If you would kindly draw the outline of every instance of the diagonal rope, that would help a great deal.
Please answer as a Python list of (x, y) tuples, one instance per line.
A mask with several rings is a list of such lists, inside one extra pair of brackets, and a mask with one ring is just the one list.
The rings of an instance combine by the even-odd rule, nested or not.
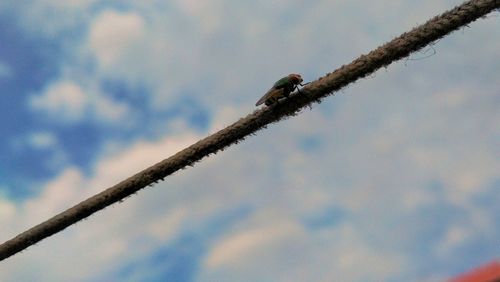
[(175, 172), (225, 148), (240, 141), (271, 123), (277, 122), (287, 117), (296, 115), (302, 108), (316, 102), (321, 102), (322, 99), (345, 86), (372, 73), (378, 69), (403, 58), (455, 30), (472, 22), (494, 10), (500, 8), (500, 0), (472, 0), (431, 19), (425, 23), (381, 46), (366, 55), (362, 55), (348, 65), (344, 65), (335, 71), (324, 76), (304, 87), (301, 94), (292, 96), (282, 103), (257, 110), (227, 127), (201, 140), (168, 158), (85, 200), (73, 207), (22, 233), (0, 245), (0, 260), (3, 260), (52, 235), (104, 208), (125, 198), (145, 187), (161, 180)]

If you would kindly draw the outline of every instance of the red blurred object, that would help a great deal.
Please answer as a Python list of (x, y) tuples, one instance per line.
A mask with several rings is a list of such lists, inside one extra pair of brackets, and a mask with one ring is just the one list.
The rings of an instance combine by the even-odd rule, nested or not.
[(451, 279), (449, 282), (500, 282), (500, 260), (496, 260), (486, 265), (480, 267)]

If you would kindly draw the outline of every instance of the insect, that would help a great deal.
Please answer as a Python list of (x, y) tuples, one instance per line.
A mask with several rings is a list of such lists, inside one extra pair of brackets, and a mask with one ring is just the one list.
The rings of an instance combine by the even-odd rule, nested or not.
[(264, 103), (267, 107), (277, 102), (280, 98), (287, 97), (296, 89), (298, 90), (298, 85), (303, 86), (306, 84), (302, 84), (303, 80), (300, 74), (289, 74), (289, 75), (280, 79), (275, 83), (271, 89), (269, 89), (265, 95), (257, 101), (256, 106), (258, 106)]

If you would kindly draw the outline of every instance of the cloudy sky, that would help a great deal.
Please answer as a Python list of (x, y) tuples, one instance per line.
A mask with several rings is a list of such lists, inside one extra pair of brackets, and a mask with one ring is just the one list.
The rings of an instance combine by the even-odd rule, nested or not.
[[(500, 257), (500, 146), (499, 77), (500, 67), (500, 16), (498, 11), (454, 33), (418, 53), (352, 85), (296, 117), (274, 125), (243, 142), (127, 199), (0, 263), (0, 281), (436, 281)], [(313, 80), (436, 15), (462, 2), (458, 0), (241, 1), (151, 0), (138, 1), (54, 0), (0, 1), (0, 237), (2, 242), (233, 122), (254, 110), (255, 101), (279, 78), (292, 72), (301, 73), (306, 81)]]

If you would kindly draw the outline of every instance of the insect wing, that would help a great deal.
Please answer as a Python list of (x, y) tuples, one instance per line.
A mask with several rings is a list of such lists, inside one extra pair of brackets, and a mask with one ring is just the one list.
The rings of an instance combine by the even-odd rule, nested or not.
[(262, 104), (267, 100), (279, 94), (280, 93), (277, 93), (282, 91), (282, 89), (276, 89), (273, 87), (262, 97), (257, 101), (256, 106), (258, 106)]

